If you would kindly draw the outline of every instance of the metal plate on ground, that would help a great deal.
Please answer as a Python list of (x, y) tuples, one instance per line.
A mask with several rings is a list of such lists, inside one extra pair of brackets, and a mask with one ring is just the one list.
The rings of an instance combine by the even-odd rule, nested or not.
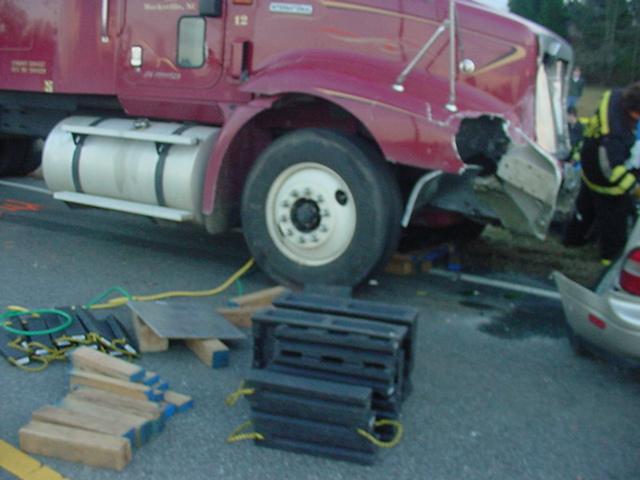
[(158, 337), (169, 339), (193, 339), (216, 338), (223, 341), (228, 340), (240, 340), (246, 338), (245, 334), (226, 320), (226, 319), (211, 308), (205, 306), (179, 303), (157, 302), (129, 302), (128, 304), (133, 313), (139, 317)]

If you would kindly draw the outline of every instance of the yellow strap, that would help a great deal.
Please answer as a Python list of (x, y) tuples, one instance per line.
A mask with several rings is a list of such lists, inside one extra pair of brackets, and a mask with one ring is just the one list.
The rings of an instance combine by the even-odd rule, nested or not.
[(615, 185), (607, 187), (598, 185), (590, 181), (583, 172), (581, 177), (590, 190), (605, 195), (622, 195), (628, 192), (636, 182), (635, 176), (631, 173), (627, 172), (624, 178)]
[[(219, 286), (209, 290), (197, 291), (172, 291), (151, 295), (133, 296), (131, 299), (135, 301), (153, 301), (176, 297), (203, 297), (216, 295), (222, 292), (234, 284), (236, 280), (246, 273), (254, 264), (253, 258), (248, 261), (238, 270)], [(90, 309), (105, 309), (114, 308), (125, 304), (130, 300), (126, 297), (116, 297), (102, 304), (91, 305)]]
[(600, 134), (603, 136), (610, 134), (610, 129), (608, 113), (611, 94), (612, 94), (611, 90), (607, 90), (604, 94), (599, 106), (600, 128)]
[(252, 425), (252, 421), (250, 420), (245, 422), (237, 428), (231, 433), (227, 439), (227, 443), (234, 443), (245, 440), (264, 440), (264, 436), (259, 433), (255, 432), (243, 433), (239, 433)]
[(236, 404), (239, 399), (243, 396), (253, 395), (255, 392), (255, 388), (244, 388), (244, 381), (242, 381), (238, 389), (227, 396), (225, 402), (227, 406), (232, 406)]
[(376, 446), (380, 448), (392, 448), (399, 444), (403, 435), (403, 426), (399, 421), (383, 419), (385, 420), (379, 420), (374, 423), (374, 427), (391, 426), (395, 428), (396, 432), (394, 438), (388, 441), (382, 441), (370, 433), (362, 429), (357, 429), (357, 433), (367, 439)]

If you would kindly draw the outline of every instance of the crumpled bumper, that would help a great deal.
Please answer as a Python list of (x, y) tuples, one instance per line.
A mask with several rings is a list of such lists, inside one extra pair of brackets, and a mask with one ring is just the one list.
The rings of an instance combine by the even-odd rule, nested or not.
[(640, 298), (635, 297), (619, 291), (611, 290), (598, 294), (574, 282), (559, 272), (555, 272), (554, 277), (561, 296), (563, 307), (568, 324), (577, 336), (598, 347), (611, 353), (636, 360), (640, 360)]

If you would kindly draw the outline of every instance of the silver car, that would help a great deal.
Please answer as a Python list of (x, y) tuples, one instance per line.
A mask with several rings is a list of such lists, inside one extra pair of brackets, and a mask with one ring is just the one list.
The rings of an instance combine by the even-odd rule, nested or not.
[(570, 330), (569, 336), (573, 347), (580, 353), (594, 350), (613, 354), (640, 364), (640, 221), (637, 221), (631, 233), (623, 254), (607, 271), (594, 289), (585, 288), (557, 271), (553, 274), (561, 297), (563, 306)]

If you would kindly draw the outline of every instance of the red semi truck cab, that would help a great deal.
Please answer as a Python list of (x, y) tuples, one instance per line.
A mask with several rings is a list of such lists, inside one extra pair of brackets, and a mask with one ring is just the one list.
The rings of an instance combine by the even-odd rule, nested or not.
[(62, 201), (173, 220), (196, 222), (213, 234), (241, 224), (248, 246), (260, 266), (275, 279), (289, 283), (358, 284), (379, 267), (396, 247), (402, 229), (436, 211), (448, 218), (500, 223), (516, 232), (543, 237), (554, 213), (563, 175), (558, 158), (566, 153), (568, 139), (564, 112), (567, 82), (574, 53), (561, 37), (511, 14), (500, 13), (469, 0), (299, 0), (293, 1), (231, 0), (0, 0), (0, 152), (0, 174), (23, 173), (33, 138), (45, 138), (42, 162), (45, 181), (55, 197)]

